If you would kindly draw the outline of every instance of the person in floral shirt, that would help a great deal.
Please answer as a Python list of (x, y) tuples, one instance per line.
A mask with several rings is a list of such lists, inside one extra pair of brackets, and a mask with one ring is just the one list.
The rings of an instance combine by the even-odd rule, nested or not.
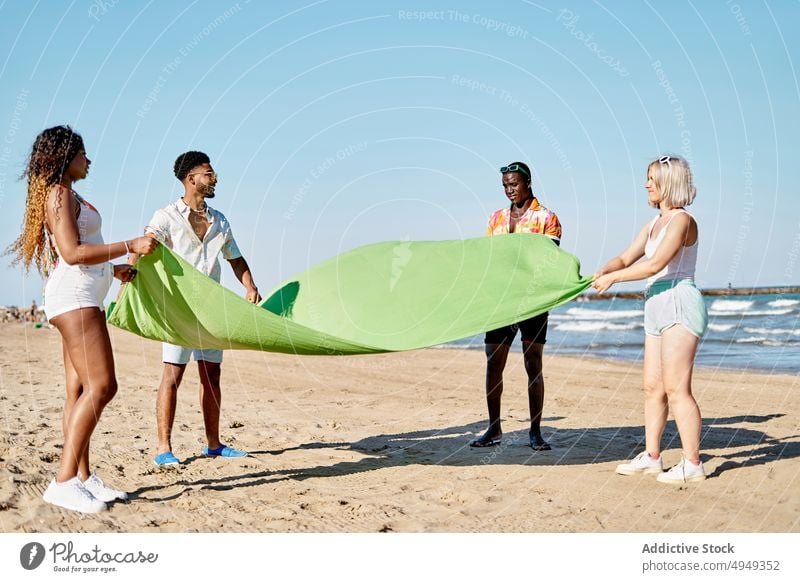
[[(502, 437), (500, 416), (501, 400), (503, 389), (503, 373), (510, 348), (517, 331), (521, 331), (524, 362), (528, 380), (528, 393), (531, 422), (529, 437), (530, 446), (535, 450), (550, 450), (551, 446), (543, 439), (540, 428), (544, 397), (544, 385), (542, 371), (542, 355), (547, 333), (548, 312), (514, 324), (487, 332), (485, 338), (485, 351), (487, 359), (486, 396), (489, 415), (489, 426), (484, 434), (470, 443), (471, 447), (487, 447), (500, 444)], [(513, 233), (531, 233), (545, 235), (559, 245), (562, 233), (561, 225), (556, 214), (541, 205), (532, 192), (532, 178), (530, 168), (522, 162), (515, 162), (500, 169), (504, 191), (510, 202), (509, 206), (499, 209), (491, 215), (486, 232), (487, 236), (492, 236)]]

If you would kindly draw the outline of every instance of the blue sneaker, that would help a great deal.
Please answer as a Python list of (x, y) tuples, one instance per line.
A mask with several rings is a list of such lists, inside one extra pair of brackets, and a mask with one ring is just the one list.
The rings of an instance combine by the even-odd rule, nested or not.
[(164, 467), (167, 466), (176, 466), (180, 464), (179, 458), (178, 460), (171, 451), (170, 451), (156, 455), (154, 461), (156, 466)]
[(247, 452), (235, 449), (226, 445), (222, 445), (219, 447), (214, 449), (210, 449), (207, 447), (203, 447), (202, 454), (207, 457), (239, 458), (248, 456)]

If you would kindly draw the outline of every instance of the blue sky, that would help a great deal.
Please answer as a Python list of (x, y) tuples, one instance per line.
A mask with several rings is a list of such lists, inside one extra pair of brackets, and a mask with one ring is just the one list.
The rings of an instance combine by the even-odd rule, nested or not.
[[(665, 152), (685, 155), (693, 165), (699, 196), (691, 208), (702, 229), (697, 279), (700, 287), (800, 284), (800, 147), (800, 89), (796, 68), (800, 47), (793, 25), (800, 21), (799, 2), (506, 2), (137, 2), (122, 0), (0, 2), (0, 243), (5, 248), (17, 235), (23, 215), (25, 186), (18, 178), (34, 136), (45, 127), (68, 122), (83, 134), (93, 165), (90, 177), (75, 188), (101, 210), (107, 242), (139, 234), (155, 209), (180, 196), (180, 186), (170, 172), (176, 155), (188, 149), (206, 150), (220, 175), (215, 206), (226, 213), (262, 292), (317, 262), (362, 244), (393, 239), (428, 240), (482, 236), (489, 213), (505, 204), (498, 167), (518, 159), (534, 167), (534, 190), (542, 202), (558, 214), (564, 227), (563, 248), (579, 257), (587, 274), (621, 251), (652, 214), (643, 185), (647, 161)], [(3, 257), (0, 304), (25, 304), (40, 298), (43, 284), (35, 272), (26, 278)], [(222, 281), (235, 288), (229, 268)]]

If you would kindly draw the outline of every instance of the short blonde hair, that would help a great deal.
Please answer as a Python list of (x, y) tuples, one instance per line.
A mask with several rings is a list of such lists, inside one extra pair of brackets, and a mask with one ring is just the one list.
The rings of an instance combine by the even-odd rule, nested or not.
[(652, 172), (654, 183), (663, 200), (673, 208), (684, 207), (692, 204), (696, 196), (696, 190), (694, 184), (692, 172), (688, 163), (683, 157), (671, 155), (665, 155), (653, 161), (648, 166), (648, 173)]

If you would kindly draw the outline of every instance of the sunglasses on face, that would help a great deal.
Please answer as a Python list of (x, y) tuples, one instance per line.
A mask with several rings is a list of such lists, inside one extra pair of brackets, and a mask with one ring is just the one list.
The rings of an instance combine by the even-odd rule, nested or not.
[(501, 167), (499, 171), (503, 174), (510, 172), (520, 172), (531, 178), (530, 173), (524, 168), (518, 164), (513, 164)]
[(216, 172), (212, 171), (209, 171), (205, 172), (201, 172), (193, 173), (189, 174), (189, 176), (202, 175), (212, 177), (216, 179), (218, 179), (219, 175)]

